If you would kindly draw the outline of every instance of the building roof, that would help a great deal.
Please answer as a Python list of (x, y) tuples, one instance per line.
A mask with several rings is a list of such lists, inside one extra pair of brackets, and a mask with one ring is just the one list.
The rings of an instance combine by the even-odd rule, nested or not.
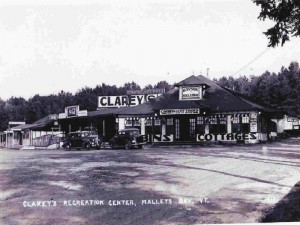
[(49, 125), (53, 122), (53, 119), (52, 119), (48, 116), (44, 117), (42, 119), (38, 120), (35, 122), (31, 124), (25, 124), (19, 125), (15, 127), (11, 128), (11, 130), (27, 130), (25, 129), (37, 130), (45, 127)]
[(197, 77), (193, 75), (176, 84), (175, 86), (196, 85), (200, 85), (204, 86), (204, 96), (202, 100), (179, 100), (179, 89), (177, 88), (173, 89), (168, 92), (161, 95), (154, 99), (152, 99), (148, 102), (132, 107), (110, 108), (105, 108), (94, 111), (88, 112), (88, 117), (105, 116), (111, 116), (116, 115), (125, 116), (132, 115), (130, 116), (143, 115), (153, 115), (157, 110), (164, 109), (190, 109), (197, 108), (214, 112), (226, 112), (259, 110), (269, 112), (274, 111), (272, 109), (257, 103), (238, 93), (228, 89), (218, 86), (216, 83), (201, 75), (197, 76)]
[(206, 85), (204, 96), (202, 100), (179, 100), (179, 90), (177, 89), (170, 90), (169, 92), (163, 94), (149, 102), (133, 107), (126, 108), (126, 109), (119, 113), (125, 115), (140, 114), (153, 114), (154, 111), (162, 109), (178, 109), (195, 108), (206, 109), (215, 112), (247, 111), (258, 110), (268, 112), (275, 111), (272, 109), (257, 103), (249, 99), (241, 94), (228, 90), (217, 85), (216, 83), (201, 75), (198, 76), (191, 76), (184, 80), (176, 84), (176, 86), (187, 85)]
[(151, 102), (147, 102), (133, 107), (130, 107), (122, 108), (122, 110), (117, 114), (122, 115), (150, 115), (154, 114), (154, 109), (152, 104), (152, 100)]
[(179, 86), (192, 85), (198, 85), (205, 84), (205, 83), (198, 79), (196, 76), (193, 75), (175, 84), (175, 86)]
[(274, 112), (274, 108), (273, 110), (272, 108), (257, 102), (249, 97), (242, 94), (233, 90), (227, 88), (223, 88), (228, 91), (234, 95), (239, 98), (243, 101), (251, 105), (255, 108), (266, 112)]
[(151, 103), (154, 109), (154, 110), (167, 109), (179, 109), (198, 108), (209, 108), (209, 106), (202, 101), (200, 100), (192, 100), (185, 101), (179, 100), (179, 91), (178, 89), (174, 89), (160, 96), (155, 99)]
[(95, 110), (97, 111), (92, 111), (88, 112), (88, 116), (92, 117), (99, 116), (106, 116), (119, 114), (123, 109), (124, 108), (102, 108), (104, 109)]
[(267, 107), (260, 104), (258, 104), (251, 100), (247, 99), (247, 97), (239, 93), (231, 91), (222, 87), (218, 86), (216, 83), (201, 75), (200, 74), (197, 78), (202, 82), (208, 84), (210, 87), (205, 91), (204, 98), (203, 102), (211, 107), (212, 111), (218, 112), (233, 111), (244, 111), (253, 110), (272, 111), (272, 109)]

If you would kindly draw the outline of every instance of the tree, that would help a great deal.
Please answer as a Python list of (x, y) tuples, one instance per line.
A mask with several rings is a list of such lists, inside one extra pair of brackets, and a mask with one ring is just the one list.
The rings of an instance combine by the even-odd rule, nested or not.
[(284, 45), (285, 42), (290, 40), (290, 36), (300, 36), (300, 0), (254, 0), (252, 1), (262, 8), (258, 18), (264, 20), (267, 18), (274, 21), (275, 25), (267, 30), (264, 34), (268, 37), (269, 41), (268, 47), (276, 47), (281, 41), (281, 45)]
[(165, 89), (165, 92), (167, 92), (172, 89), (172, 84), (171, 86), (168, 82), (164, 81), (162, 81), (158, 82), (155, 86), (154, 84), (154, 88), (163, 89)]

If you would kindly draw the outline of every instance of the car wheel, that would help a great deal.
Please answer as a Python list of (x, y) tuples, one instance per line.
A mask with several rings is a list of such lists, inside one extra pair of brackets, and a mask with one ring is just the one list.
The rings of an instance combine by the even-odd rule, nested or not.
[(124, 146), (124, 147), (126, 150), (131, 149), (132, 146), (131, 141), (127, 141)]
[(96, 149), (99, 150), (101, 149), (101, 144), (97, 146)]
[(116, 145), (114, 141), (110, 142), (110, 145), (111, 149), (115, 149), (116, 147)]
[(70, 144), (66, 144), (68, 145), (65, 145), (64, 149), (67, 151), (70, 151), (71, 149), (71, 148)]
[(85, 149), (90, 150), (91, 145), (89, 144), (91, 143), (86, 143), (85, 145)]

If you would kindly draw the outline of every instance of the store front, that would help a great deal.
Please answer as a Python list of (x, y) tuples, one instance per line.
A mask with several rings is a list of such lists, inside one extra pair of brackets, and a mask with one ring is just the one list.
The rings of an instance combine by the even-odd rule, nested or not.
[[(277, 132), (270, 118), (274, 110), (258, 104), (232, 91), (220, 87), (213, 82), (202, 76), (192, 76), (176, 84), (176, 88), (158, 97), (152, 101), (134, 107), (130, 107), (123, 111), (119, 117), (124, 117), (126, 127), (136, 127), (140, 129), (141, 133), (147, 136), (149, 142), (171, 142), (178, 143), (201, 142), (256, 143), (269, 140), (270, 132)], [(125, 127), (123, 126), (119, 126), (119, 130)]]

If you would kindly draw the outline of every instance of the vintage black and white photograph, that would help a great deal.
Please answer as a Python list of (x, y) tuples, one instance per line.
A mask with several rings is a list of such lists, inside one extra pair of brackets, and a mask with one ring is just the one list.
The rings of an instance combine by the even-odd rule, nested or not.
[(0, 225), (166, 225), (287, 223), (300, 222), (300, 0), (74, 0), (0, 0)]

